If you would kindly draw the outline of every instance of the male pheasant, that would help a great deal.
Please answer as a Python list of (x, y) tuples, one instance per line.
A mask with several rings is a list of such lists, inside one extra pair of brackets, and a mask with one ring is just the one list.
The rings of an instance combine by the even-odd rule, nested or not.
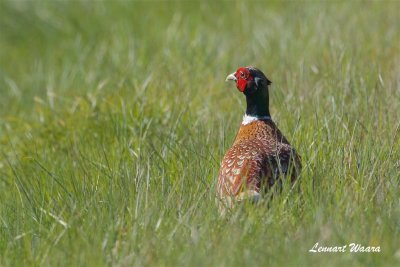
[(254, 201), (258, 201), (262, 195), (278, 181), (282, 178), (290, 176), (291, 181), (295, 180), (300, 170), (301, 166), (300, 157), (284, 136), (270, 117), (269, 106), (269, 98), (268, 87), (271, 83), (265, 75), (259, 69), (252, 67), (241, 67), (234, 73), (227, 76), (226, 81), (230, 80), (235, 81), (238, 90), (246, 96), (247, 107), (246, 112), (236, 137), (232, 146), (226, 153), (222, 161), (217, 186), (217, 197), (220, 202), (220, 208), (222, 212), (227, 208), (231, 208), (235, 202), (247, 199)]

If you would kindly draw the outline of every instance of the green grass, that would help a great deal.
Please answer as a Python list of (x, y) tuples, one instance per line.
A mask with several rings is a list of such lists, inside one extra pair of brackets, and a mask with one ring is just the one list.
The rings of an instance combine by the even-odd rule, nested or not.
[[(0, 266), (394, 266), (400, 264), (400, 58), (399, 2), (272, 2), (138, 2), (52, 1), (30, 2), (0, 1)], [(271, 91), (271, 113), (281, 129), (301, 154), (304, 168), (294, 191), (287, 188), (268, 205), (240, 207), (224, 218), (220, 217), (214, 202), (215, 187), (220, 161), (233, 140), (245, 109), (244, 99), (233, 85), (224, 83), (225, 76), (243, 65), (256, 65), (274, 82)], [(358, 253), (314, 254), (307, 252), (317, 242), (326, 246), (342, 246), (353, 242), (382, 248), (380, 253)]]

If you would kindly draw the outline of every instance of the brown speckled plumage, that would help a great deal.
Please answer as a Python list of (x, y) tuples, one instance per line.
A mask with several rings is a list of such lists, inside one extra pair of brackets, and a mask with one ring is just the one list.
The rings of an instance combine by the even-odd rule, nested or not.
[(300, 161), (299, 157), (272, 120), (258, 120), (241, 126), (232, 146), (227, 152), (222, 160), (217, 189), (219, 198), (238, 196), (246, 191), (254, 191), (259, 194), (262, 187), (268, 188), (273, 185), (280, 174), (286, 175), (290, 174), (293, 181), (297, 174), (296, 167), (300, 168)]
[(266, 191), (280, 179), (286, 177), (293, 181), (296, 179), (301, 167), (300, 157), (271, 119), (259, 119), (246, 124), (242, 124), (240, 127), (232, 147), (227, 151), (222, 161), (217, 186), (217, 197), (220, 203), (220, 208), (231, 207), (235, 201), (250, 198), (257, 201), (262, 195)]

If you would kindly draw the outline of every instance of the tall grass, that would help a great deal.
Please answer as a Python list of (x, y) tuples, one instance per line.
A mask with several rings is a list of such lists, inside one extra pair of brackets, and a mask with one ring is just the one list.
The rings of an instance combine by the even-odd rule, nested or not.
[[(400, 42), (398, 2), (245, 2), (196, 2), (0, 1), (0, 266), (322, 266), (394, 266), (400, 264), (400, 112)], [(221, 219), (214, 203), (215, 184), (221, 158), (233, 139), (245, 109), (244, 99), (231, 84), (224, 84), (225, 76), (243, 65), (256, 65), (273, 81), (270, 106), (273, 118), (302, 156), (304, 169), (294, 191), (287, 188), (270, 203), (256, 207), (244, 205)], [(316, 254), (307, 252), (317, 242), (326, 246), (340, 246), (355, 242), (367, 246), (381, 246), (381, 253), (356, 253)]]

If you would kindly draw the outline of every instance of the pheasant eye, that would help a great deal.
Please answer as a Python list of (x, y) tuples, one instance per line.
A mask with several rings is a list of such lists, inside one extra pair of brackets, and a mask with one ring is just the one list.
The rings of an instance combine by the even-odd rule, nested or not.
[(245, 78), (245, 74), (242, 72), (240, 72), (240, 76), (241, 78)]

